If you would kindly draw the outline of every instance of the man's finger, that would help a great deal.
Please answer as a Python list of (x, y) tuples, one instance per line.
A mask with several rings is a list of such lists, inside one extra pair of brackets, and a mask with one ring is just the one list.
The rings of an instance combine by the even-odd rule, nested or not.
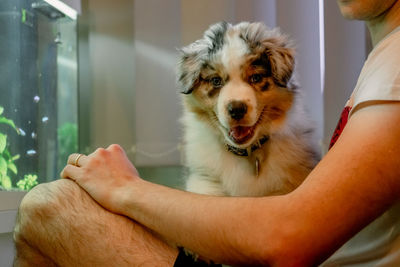
[(81, 170), (79, 167), (72, 165), (69, 164), (65, 166), (60, 175), (62, 177), (60, 178), (70, 179), (76, 181), (80, 174)]
[(79, 167), (85, 165), (85, 164), (87, 160), (87, 156), (83, 154), (75, 153), (73, 153), (68, 157), (67, 164), (73, 165)]

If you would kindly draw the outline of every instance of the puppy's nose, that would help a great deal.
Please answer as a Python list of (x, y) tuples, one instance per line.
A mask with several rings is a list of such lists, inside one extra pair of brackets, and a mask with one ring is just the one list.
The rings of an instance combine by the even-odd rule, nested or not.
[(247, 106), (244, 102), (240, 101), (233, 101), (229, 103), (227, 107), (229, 114), (233, 119), (238, 120), (242, 119), (247, 112)]

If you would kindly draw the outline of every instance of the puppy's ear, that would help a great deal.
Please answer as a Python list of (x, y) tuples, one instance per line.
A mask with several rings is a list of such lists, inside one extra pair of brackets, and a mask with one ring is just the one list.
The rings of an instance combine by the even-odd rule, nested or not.
[(184, 94), (190, 94), (198, 84), (200, 79), (201, 64), (201, 60), (198, 59), (198, 55), (195, 53), (188, 53), (184, 48), (178, 52), (180, 52), (180, 60), (178, 63), (177, 73), (178, 83), (180, 87), (180, 92)]
[(292, 42), (288, 37), (280, 32), (279, 28), (271, 29), (262, 23), (241, 23), (237, 25), (241, 32), (241, 38), (247, 42), (250, 49), (255, 53), (259, 53), (268, 58), (270, 71), (275, 82), (278, 86), (286, 87), (292, 76), (294, 69), (295, 60), (294, 59), (294, 50)]
[(178, 70), (177, 77), (181, 88), (181, 92), (185, 94), (189, 94), (197, 87), (200, 82), (200, 74), (206, 59), (210, 54), (214, 54), (223, 46), (225, 33), (230, 26), (227, 22), (220, 22), (210, 26), (208, 30), (204, 34), (203, 38), (196, 41), (180, 50), (180, 60), (178, 64)]
[(272, 76), (274, 80), (279, 86), (286, 87), (293, 74), (295, 63), (295, 53), (294, 49), (285, 45), (285, 44), (275, 40), (267, 40), (263, 42), (264, 52), (269, 58)]

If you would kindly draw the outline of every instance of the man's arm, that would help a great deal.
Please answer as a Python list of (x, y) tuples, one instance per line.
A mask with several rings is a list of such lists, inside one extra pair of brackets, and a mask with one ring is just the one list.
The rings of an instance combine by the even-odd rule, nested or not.
[(106, 150), (101, 150), (85, 158), (80, 168), (69, 165), (64, 171), (63, 176), (73, 178), (94, 197), (102, 205), (114, 211), (131, 217), (170, 240), (214, 261), (239, 265), (305, 266), (316, 264), (324, 260), (351, 237), (386, 210), (392, 204), (400, 198), (400, 103), (387, 103), (362, 107), (352, 116), (337, 143), (312, 172), (300, 187), (288, 195), (258, 198), (238, 198), (206, 196), (183, 192), (146, 182), (129, 173), (129, 168), (120, 166), (122, 149), (117, 146), (112, 146)]

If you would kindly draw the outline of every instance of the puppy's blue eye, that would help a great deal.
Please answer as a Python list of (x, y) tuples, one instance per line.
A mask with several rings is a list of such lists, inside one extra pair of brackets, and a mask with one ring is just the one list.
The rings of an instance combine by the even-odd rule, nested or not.
[(260, 74), (255, 74), (251, 75), (249, 79), (250, 81), (250, 83), (257, 83), (261, 82), (262, 78), (262, 75)]
[(214, 88), (219, 88), (223, 86), (223, 81), (221, 77), (212, 77), (210, 80), (211, 83)]

